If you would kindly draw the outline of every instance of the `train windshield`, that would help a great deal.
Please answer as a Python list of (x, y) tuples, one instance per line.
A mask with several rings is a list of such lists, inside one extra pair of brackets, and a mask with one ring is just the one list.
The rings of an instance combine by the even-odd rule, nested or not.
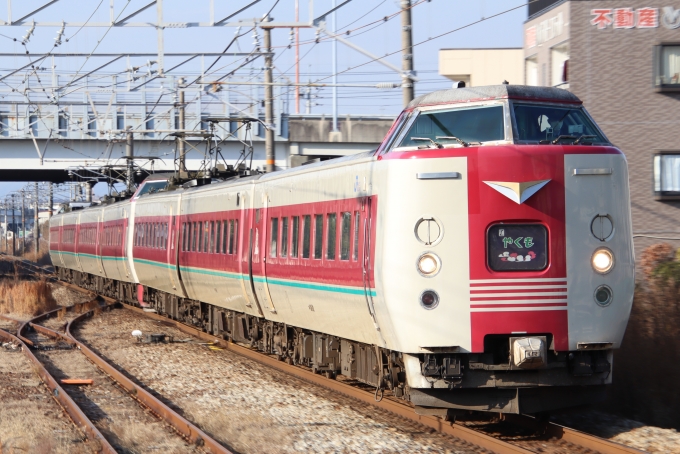
[(523, 143), (584, 144), (609, 143), (585, 113), (581, 107), (561, 107), (549, 105), (529, 104), (513, 104), (513, 110), (517, 133), (516, 142)]
[(464, 146), (486, 142), (504, 140), (504, 117), (502, 105), (491, 105), (426, 112), (421, 112), (401, 141), (397, 148), (405, 147), (440, 148), (441, 146), (458, 144)]

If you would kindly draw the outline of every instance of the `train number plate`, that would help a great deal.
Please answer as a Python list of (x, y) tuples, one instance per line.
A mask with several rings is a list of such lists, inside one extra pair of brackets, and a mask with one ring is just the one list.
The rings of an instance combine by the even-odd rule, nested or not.
[(497, 224), (490, 227), (487, 234), (488, 254), (489, 267), (495, 271), (536, 271), (545, 269), (548, 263), (547, 256), (548, 235), (545, 226), (538, 224)]

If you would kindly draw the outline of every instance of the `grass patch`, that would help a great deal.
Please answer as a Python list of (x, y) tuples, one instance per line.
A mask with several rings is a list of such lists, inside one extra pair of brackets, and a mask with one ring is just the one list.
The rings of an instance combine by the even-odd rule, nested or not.
[(51, 288), (45, 279), (34, 281), (12, 279), (0, 281), (0, 312), (7, 313), (14, 313), (34, 316), (58, 308), (57, 302), (53, 296)]

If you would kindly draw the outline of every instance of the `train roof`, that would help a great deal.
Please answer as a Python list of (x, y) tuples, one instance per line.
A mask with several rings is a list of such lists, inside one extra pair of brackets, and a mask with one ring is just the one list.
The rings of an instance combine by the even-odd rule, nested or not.
[(436, 91), (416, 98), (408, 104), (407, 109), (412, 109), (416, 107), (441, 104), (498, 99), (515, 99), (539, 101), (545, 101), (568, 103), (582, 103), (582, 101), (572, 93), (564, 89), (549, 87), (541, 87), (503, 84), (504, 85), (459, 88)]

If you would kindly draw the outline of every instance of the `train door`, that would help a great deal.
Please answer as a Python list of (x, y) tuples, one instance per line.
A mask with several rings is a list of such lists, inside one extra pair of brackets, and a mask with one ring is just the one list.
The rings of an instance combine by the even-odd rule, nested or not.
[[(173, 216), (174, 209), (171, 205), (169, 209), (167, 225), (167, 231), (165, 237), (167, 242), (166, 253), (167, 254), (166, 259), (169, 265), (167, 268), (168, 272), (168, 276), (173, 289), (176, 291), (180, 286), (177, 262), (177, 250), (179, 247), (178, 239), (179, 235), (179, 218)], [(179, 202), (181, 199), (177, 198)]]
[(81, 247), (80, 242), (81, 218), (82, 211), (81, 213), (76, 214), (75, 219), (76, 226), (75, 233), (75, 237), (74, 241), (75, 245), (75, 256), (76, 266), (78, 270), (82, 272), (83, 270), (80, 259), (80, 251)]
[(97, 219), (97, 228), (95, 240), (95, 254), (96, 258), (97, 266), (101, 275), (105, 276), (106, 274), (104, 271), (102, 255), (102, 247), (104, 231), (104, 211), (105, 210), (101, 209), (98, 214)]
[(238, 237), (237, 245), (238, 263), (238, 270), (241, 277), (240, 281), (243, 293), (245, 297), (247, 307), (260, 316), (264, 315), (262, 309), (256, 296), (253, 281), (253, 253), (254, 245), (253, 228), (252, 224), (253, 220), (253, 213), (252, 206), (248, 207), (250, 202), (245, 192), (237, 193), (237, 205), (240, 209), (237, 233)]
[[(58, 266), (65, 267), (62, 253), (63, 249), (63, 225), (64, 215), (58, 217), (57, 233), (58, 237), (58, 243), (57, 252), (56, 256), (58, 257)], [(50, 236), (51, 234), (53, 232), (50, 232)], [(52, 241), (51, 239), (50, 237), (50, 241)]]
[[(271, 313), (277, 313), (270, 295), (267, 279), (266, 267), (267, 255), (268, 235), (271, 230), (270, 221), (268, 215), (268, 206), (269, 200), (267, 194), (263, 192), (263, 208), (255, 211), (255, 243), (260, 246), (255, 248), (255, 253), (253, 257), (253, 262), (256, 269), (253, 279), (257, 297)], [(276, 235), (278, 232), (278, 223), (276, 229)]]
[[(123, 262), (123, 270), (121, 270), (125, 272), (125, 277), (130, 278), (130, 269), (128, 265), (127, 259), (128, 249), (128, 230), (130, 226), (128, 216), (128, 210), (124, 208), (123, 213), (123, 225), (122, 240), (120, 246), (120, 252), (123, 259), (121, 262)], [(120, 267), (118, 270), (120, 271)]]
[(383, 347), (386, 345), (378, 324), (373, 298), (375, 286), (374, 269), (374, 265), (372, 262), (372, 238), (371, 236), (373, 229), (372, 223), (375, 222), (373, 214), (372, 198), (366, 196), (362, 202), (362, 208), (365, 213), (363, 231), (362, 265), (363, 283), (364, 291), (368, 310), (372, 318)]

